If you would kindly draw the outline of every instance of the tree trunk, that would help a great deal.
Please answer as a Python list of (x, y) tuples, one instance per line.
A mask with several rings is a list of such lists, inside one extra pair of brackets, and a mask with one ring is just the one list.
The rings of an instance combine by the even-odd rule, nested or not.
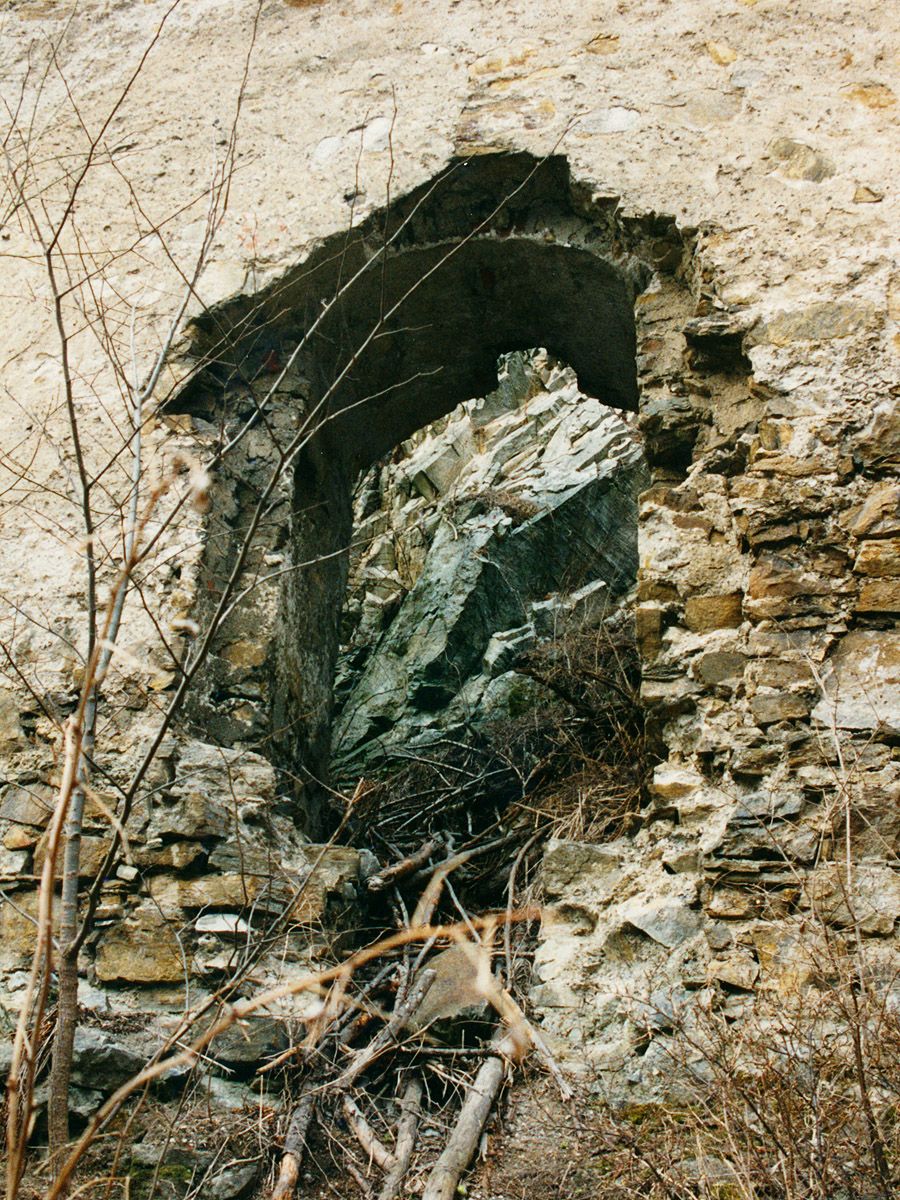
[(85, 797), (83, 788), (77, 785), (72, 795), (66, 833), (59, 934), (58, 990), (57, 1013), (49, 1087), (48, 1128), (51, 1162), (54, 1168), (62, 1161), (62, 1151), (69, 1141), (69, 1087), (78, 1005), (78, 952), (70, 949), (78, 933), (78, 893), (81, 838)]

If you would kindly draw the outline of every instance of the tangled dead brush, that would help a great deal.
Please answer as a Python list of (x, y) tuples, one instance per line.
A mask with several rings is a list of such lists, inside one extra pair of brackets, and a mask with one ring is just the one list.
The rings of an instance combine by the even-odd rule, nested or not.
[(490, 1184), (477, 1195), (501, 1195), (531, 1200), (887, 1200), (900, 1186), (900, 1027), (896, 975), (879, 948), (861, 952), (854, 934), (832, 935), (814, 918), (788, 969), (768, 974), (756, 992), (722, 985), (700, 988), (675, 1009), (654, 1004), (651, 996), (625, 995), (638, 1027), (642, 1021), (657, 1031), (646, 1047), (662, 1084), (656, 1100), (627, 1100), (619, 1089), (610, 1094), (599, 1070), (568, 1109), (556, 1104), (546, 1088), (519, 1089), (509, 1119), (515, 1135), (500, 1148), (484, 1172)]
[(598, 1198), (650, 1197), (654, 1200), (835, 1200), (890, 1200), (900, 1181), (900, 1022), (896, 1006), (895, 979), (880, 976), (873, 963), (863, 964), (858, 945), (831, 939), (815, 952), (804, 953), (806, 966), (789, 989), (744, 996), (739, 1014), (724, 994), (713, 994), (671, 1020), (666, 1043), (673, 1076), (678, 1079), (681, 1100), (635, 1110), (607, 1108), (592, 1123), (598, 1154)]
[(436, 738), (426, 749), (387, 748), (383, 765), (357, 810), (355, 844), (390, 843), (395, 850), (411, 853), (424, 837), (439, 833), (468, 839), (488, 830), (517, 828), (520, 844), (536, 833), (587, 841), (609, 840), (629, 830), (643, 801), (646, 781), (652, 765), (640, 699), (640, 662), (634, 638), (633, 619), (623, 607), (593, 628), (577, 621), (563, 626), (555, 637), (522, 656), (515, 669), (532, 685), (512, 694), (510, 715), (457, 735)]

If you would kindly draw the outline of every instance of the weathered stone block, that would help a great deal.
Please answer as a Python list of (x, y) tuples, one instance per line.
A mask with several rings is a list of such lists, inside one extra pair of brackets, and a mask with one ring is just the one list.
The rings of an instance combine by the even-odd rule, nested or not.
[(713, 961), (709, 964), (708, 978), (731, 987), (747, 991), (752, 991), (761, 971), (758, 962), (743, 949), (736, 948), (724, 957)]
[[(91, 835), (84, 835), (81, 840), (81, 847), (79, 859), (79, 876), (84, 877), (96, 875), (102, 865), (111, 844), (110, 839)], [(42, 870), (46, 855), (46, 834), (37, 847), (34, 855), (35, 873), (40, 874)], [(62, 853), (57, 860), (57, 870), (60, 875), (62, 871)]]
[(779, 312), (766, 323), (765, 333), (769, 340), (777, 345), (785, 345), (799, 341), (828, 341), (852, 335), (872, 326), (876, 318), (874, 306), (864, 301), (823, 301), (810, 304), (798, 309)]
[(750, 618), (758, 620), (809, 614), (826, 615), (835, 611), (842, 595), (851, 592), (851, 585), (837, 574), (836, 564), (829, 562), (797, 565), (796, 559), (783, 555), (767, 554), (761, 556), (750, 570), (745, 609)]
[(272, 798), (275, 793), (275, 774), (271, 763), (258, 754), (244, 750), (238, 750), (191, 740), (180, 747), (175, 780), (170, 790), (173, 795), (186, 796), (193, 794), (210, 797), (217, 795), (241, 802), (248, 798)]
[(545, 895), (551, 899), (562, 895), (581, 881), (590, 881), (591, 886), (605, 892), (613, 887), (621, 872), (621, 857), (613, 850), (600, 846), (554, 839), (549, 844), (543, 858), (542, 877)]
[[(866, 464), (883, 470), (887, 467), (895, 469), (900, 465), (900, 406), (895, 399), (885, 399), (876, 406), (869, 423), (855, 441), (854, 448), (856, 453)], [(900, 315), (900, 304), (897, 300), (898, 291), (895, 286), (893, 294), (889, 294), (888, 313), (892, 320), (897, 320)]]
[(701, 429), (709, 417), (687, 397), (666, 392), (659, 392), (646, 399), (642, 405), (640, 418), (647, 459), (650, 465), (684, 472), (690, 464), (694, 446)]
[(321, 853), (321, 846), (311, 845), (302, 848), (309, 866), (300, 869), (299, 878), (295, 886), (300, 893), (290, 906), (290, 920), (299, 925), (314, 925), (320, 922), (325, 914), (330, 896), (349, 902), (354, 897), (360, 871), (360, 856), (358, 851), (347, 847), (334, 846), (329, 848), (316, 866), (316, 861)]
[(0, 749), (9, 751), (13, 749), (24, 741), (23, 731), (20, 720), (19, 707), (14, 694), (6, 688), (0, 688)]
[(818, 869), (807, 880), (803, 890), (802, 904), (812, 909), (818, 918), (828, 924), (844, 927), (858, 926), (862, 933), (884, 936), (891, 934), (900, 915), (900, 873), (885, 867), (865, 863), (856, 865), (852, 871), (849, 885), (842, 866), (829, 864)]
[(748, 916), (751, 912), (753, 907), (751, 895), (743, 889), (726, 887), (717, 887), (705, 906), (707, 914), (711, 917), (729, 919), (738, 919)]
[(659, 579), (645, 573), (639, 580), (637, 593), (639, 602), (655, 602), (660, 605), (675, 604), (679, 599), (678, 589), (670, 582), (664, 579)]
[(13, 821), (19, 824), (40, 827), (46, 826), (52, 816), (56, 801), (56, 791), (47, 784), (34, 783), (29, 785), (11, 786), (6, 789), (0, 802), (0, 819)]
[(200, 859), (205, 852), (202, 844), (194, 841), (177, 841), (161, 846), (157, 844), (143, 847), (132, 845), (131, 849), (132, 859), (137, 866), (145, 868), (177, 870), (184, 870)]
[(253, 1014), (231, 1025), (212, 1042), (207, 1052), (216, 1062), (228, 1066), (252, 1066), (279, 1053), (288, 1046), (288, 1038), (284, 1023), (278, 1019), (265, 1015)]
[(674, 874), (692, 874), (698, 871), (700, 866), (700, 853), (698, 849), (685, 847), (681, 848), (676, 847), (663, 855), (661, 861), (665, 870)]
[(484, 950), (473, 942), (466, 945), (455, 945), (427, 960), (425, 967), (434, 970), (436, 974), (419, 1007), (411, 1016), (408, 1025), (414, 1032), (435, 1024), (439, 1027), (458, 1023), (483, 1022), (490, 1012), (485, 985), (480, 978), (481, 971), (490, 978), (490, 962)]
[(819, 700), (812, 712), (813, 718), (828, 726), (834, 721), (838, 727), (853, 729), (873, 729), (882, 724), (900, 729), (900, 632), (874, 631), (853, 631), (843, 637), (834, 656), (826, 662), (822, 677), (827, 695)]
[(178, 983), (185, 979), (186, 962), (176, 932), (176, 926), (165, 921), (155, 909), (140, 909), (134, 915), (103, 932), (97, 945), (94, 967), (98, 979), (105, 983), (134, 983), (147, 984)]
[(760, 964), (760, 983), (762, 987), (776, 991), (782, 997), (796, 997), (818, 973), (819, 964), (816, 960), (818, 947), (814, 938), (796, 922), (758, 922), (750, 931)]
[(662, 611), (657, 607), (650, 605), (639, 605), (635, 611), (635, 634), (640, 650), (642, 658), (646, 661), (651, 661), (658, 655), (661, 648), (662, 618)]
[(193, 879), (181, 879), (168, 876), (155, 876), (148, 881), (148, 887), (156, 904), (167, 916), (178, 917), (186, 910), (199, 909), (242, 909), (249, 906), (258, 895), (264, 883), (258, 876), (228, 873), (215, 875), (211, 874)]
[(220, 797), (220, 803), (216, 804), (206, 795), (198, 791), (190, 791), (176, 804), (159, 805), (155, 809), (147, 832), (149, 837), (174, 836), (185, 839), (222, 838), (227, 836), (234, 823), (226, 807), (226, 793)]
[(849, 528), (854, 537), (874, 537), (900, 534), (900, 486), (893, 483), (883, 483), (874, 487), (860, 509), (850, 515)]
[(37, 842), (39, 835), (39, 831), (33, 827), (13, 824), (5, 830), (2, 841), (4, 847), (9, 850), (31, 849)]
[(696, 669), (701, 679), (706, 683), (712, 685), (728, 682), (735, 681), (743, 675), (747, 659), (745, 654), (735, 651), (713, 651), (703, 655), (697, 662)]
[(81, 1026), (75, 1031), (71, 1076), (72, 1084), (107, 1092), (114, 1091), (143, 1068), (147, 1059), (130, 1046), (113, 1038), (109, 1033), (90, 1026)]
[(699, 773), (691, 768), (663, 764), (655, 768), (650, 787), (651, 794), (662, 800), (678, 800), (692, 796), (704, 786), (705, 781)]
[(900, 579), (875, 579), (868, 582), (862, 587), (856, 609), (860, 612), (873, 612), (896, 613), (900, 612)]
[(737, 628), (742, 621), (743, 592), (737, 591), (717, 595), (693, 596), (686, 601), (684, 619), (685, 625), (693, 632), (701, 633), (723, 628)]
[(754, 720), (761, 725), (771, 724), (778, 721), (805, 718), (812, 707), (813, 699), (798, 693), (784, 693), (780, 695), (758, 694), (749, 703)]
[(627, 903), (619, 908), (618, 916), (627, 925), (633, 926), (662, 946), (672, 948), (681, 944), (699, 932), (703, 923), (703, 914), (676, 900), (663, 898), (646, 902), (638, 901)]
[(228, 644), (222, 651), (222, 657), (234, 666), (242, 668), (255, 668), (261, 666), (266, 660), (269, 649), (266, 643), (258, 640), (245, 639)]
[(885, 538), (881, 539), (868, 539), (862, 542), (853, 568), (857, 573), (867, 576), (879, 578), (900, 576), (900, 538)]
[(763, 687), (776, 688), (787, 688), (800, 684), (812, 685), (815, 681), (811, 667), (807, 662), (771, 659), (764, 661), (760, 664), (757, 679), (758, 684)]
[[(6, 899), (0, 899), (0, 967), (7, 970), (18, 970), (29, 962), (36, 943), (36, 919), (38, 911), (38, 894), (36, 890), (15, 892), (12, 897), (15, 906)], [(54, 925), (58, 928), (58, 913)]]
[(777, 764), (782, 759), (782, 750), (777, 744), (767, 743), (761, 745), (755, 745), (737, 749), (732, 760), (732, 772), (738, 775), (757, 777), (765, 774)]
[(652, 668), (646, 671), (642, 680), (640, 696), (643, 704), (647, 707), (658, 707), (670, 715), (689, 710), (693, 703), (692, 697), (699, 691), (698, 685), (692, 681), (669, 669), (651, 673)]
[(210, 1200), (242, 1200), (251, 1195), (259, 1176), (260, 1170), (259, 1165), (242, 1166), (238, 1163), (232, 1163), (220, 1169), (213, 1177), (209, 1186)]

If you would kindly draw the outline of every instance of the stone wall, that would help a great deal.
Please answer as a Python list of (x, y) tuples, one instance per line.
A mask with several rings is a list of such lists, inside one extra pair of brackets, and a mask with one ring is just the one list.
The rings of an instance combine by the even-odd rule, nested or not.
[[(538, 955), (540, 1001), (562, 1039), (593, 1038), (598, 1060), (617, 1059), (624, 1025), (603, 998), (661, 971), (681, 987), (724, 978), (736, 989), (778, 984), (791, 940), (813, 903), (843, 922), (830, 862), (841, 853), (849, 782), (857, 896), (865, 933), (895, 949), (899, 683), (896, 622), (900, 606), (900, 306), (896, 273), (898, 202), (891, 166), (896, 161), (900, 39), (879, 5), (734, 3), (712, 10), (692, 0), (592, 6), (576, 0), (511, 7), (464, 3), (293, 5), (270, 0), (260, 6), (230, 205), (193, 303), (194, 337), (160, 390), (170, 394), (186, 361), (215, 345), (210, 316), (228, 322), (229, 355), (160, 417), (152, 433), (161, 461), (212, 451), (226, 419), (239, 420), (274, 355), (289, 349), (334, 279), (333, 255), (365, 256), (391, 226), (385, 195), (421, 198), (452, 159), (479, 181), (481, 208), (454, 183), (399, 249), (388, 289), (403, 288), (474, 227), (548, 153), (547, 182), (497, 210), (446, 286), (423, 292), (421, 319), (446, 325), (447, 391), (416, 387), (378, 422), (335, 424), (344, 439), (311, 449), (295, 484), (273, 498), (272, 523), (248, 570), (274, 573), (345, 544), (350, 476), (424, 421), (489, 388), (498, 351), (543, 343), (573, 364), (586, 391), (626, 406), (637, 397), (626, 359), (632, 298), (640, 423), (654, 480), (642, 499), (637, 627), (644, 664), (644, 699), (660, 759), (643, 828), (621, 846), (554, 848), (547, 862), (547, 894), (563, 903)], [(190, 715), (146, 782), (132, 859), (111, 883), (93, 961), (98, 982), (119, 983), (126, 944), (173, 965), (182, 929), (215, 960), (230, 935), (197, 926), (212, 911), (244, 920), (248, 896), (209, 897), (230, 878), (302, 876), (297, 789), (283, 768), (302, 748), (315, 771), (324, 764), (343, 561), (335, 556), (256, 588), (223, 637)], [(79, 686), (84, 602), (81, 531), (68, 479), (54, 330), (26, 225), (13, 214), (3, 229), (5, 380), (0, 445), (28, 471), (5, 495), (0, 516), (6, 600), (0, 623), (13, 658), (0, 697), (3, 779), (6, 992), (13, 1009), (28, 949), (35, 862), (59, 764), (53, 713), (66, 713)], [(251, 39), (254, 5), (182, 5), (169, 20), (132, 96), (118, 112), (78, 218), (94, 247), (130, 245), (131, 211), (115, 154), (158, 219), (198, 195), (201, 151), (227, 128)], [(170, 567), (149, 579), (146, 605), (133, 604), (97, 760), (113, 784), (126, 780), (156, 727), (158, 701), (173, 685), (155, 626), (207, 612), (272, 446), (258, 429), (216, 479), (209, 518), (192, 518), (166, 535)], [(164, 4), (83, 4), (65, 32), (60, 58), (92, 128), (151, 35)], [(105, 268), (135, 317), (138, 353), (151, 348), (181, 289), (172, 265), (192, 259), (204, 220), (193, 208), (172, 218), (168, 257), (153, 240)], [(102, 351), (86, 332), (72, 341), (86, 442), (97, 459), (121, 444), (109, 407), (117, 392)], [(33, 39), (63, 29), (66, 5), (13, 3), (3, 16), (7, 80), (25, 79)], [(51, 165), (80, 142), (79, 125), (51, 74), (40, 129), (41, 162)], [(322, 381), (306, 359), (271, 413), (276, 429), (291, 429)], [(620, 323), (612, 347), (598, 341), (572, 297), (580, 289)], [(263, 859), (278, 840), (283, 862), (236, 873), (227, 858), (246, 843)], [(373, 289), (332, 342), (345, 355), (380, 292)], [(397, 329), (394, 350), (416, 375), (437, 365)], [(96, 863), (109, 825), (94, 813), (84, 863)], [(488, 304), (470, 281), (491, 293), (508, 266), (514, 290)], [(375, 391), (400, 377), (391, 362), (374, 371)]]

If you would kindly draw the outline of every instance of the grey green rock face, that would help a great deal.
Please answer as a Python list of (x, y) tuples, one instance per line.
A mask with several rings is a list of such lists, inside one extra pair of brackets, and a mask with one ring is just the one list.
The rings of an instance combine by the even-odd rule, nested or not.
[(470, 402), (404, 445), (405, 455), (373, 470), (359, 489), (358, 513), (366, 508), (374, 485), (382, 507), (359, 518), (354, 542), (363, 542), (348, 589), (353, 628), (338, 667), (339, 709), (333, 747), (339, 760), (407, 742), (424, 733), (466, 721), (508, 716), (517, 685), (514, 673), (515, 660), (541, 639), (551, 638), (564, 612), (593, 620), (635, 581), (637, 569), (637, 496), (649, 477), (627, 418), (580, 394), (571, 373), (541, 355), (511, 355), (505, 365), (499, 390), (482, 401)]

